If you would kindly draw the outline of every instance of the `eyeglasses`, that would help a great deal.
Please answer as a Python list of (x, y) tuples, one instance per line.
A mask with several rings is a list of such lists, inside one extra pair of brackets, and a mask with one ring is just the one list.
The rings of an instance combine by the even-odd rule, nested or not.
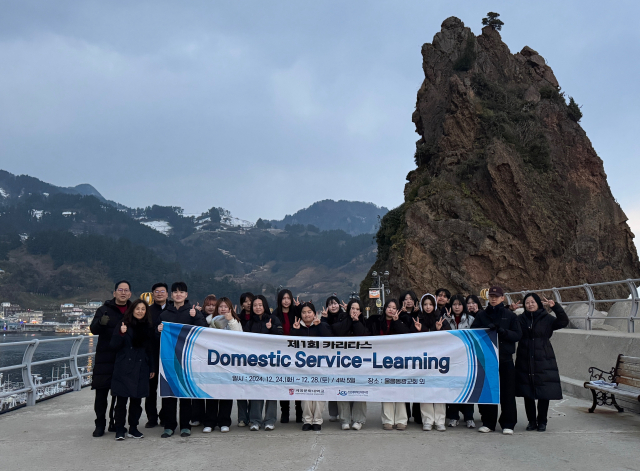
[(163, 294), (167, 294), (167, 291), (165, 290), (155, 290), (157, 291), (153, 291), (153, 294), (159, 295)]
[(119, 293), (125, 294), (126, 293), (130, 293), (130, 290), (128, 289), (118, 288), (116, 291)]

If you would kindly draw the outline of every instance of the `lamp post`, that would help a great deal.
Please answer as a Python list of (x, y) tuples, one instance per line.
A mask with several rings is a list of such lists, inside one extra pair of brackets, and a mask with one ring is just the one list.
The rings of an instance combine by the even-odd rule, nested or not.
[[(380, 298), (382, 307), (385, 303), (385, 299), (386, 295), (390, 294), (390, 290), (387, 288), (385, 288), (385, 283), (389, 284), (389, 272), (387, 271), (379, 274), (377, 271), (373, 271), (371, 275), (373, 280), (372, 284), (372, 288), (380, 290)], [(381, 306), (378, 306), (378, 313), (381, 314)]]

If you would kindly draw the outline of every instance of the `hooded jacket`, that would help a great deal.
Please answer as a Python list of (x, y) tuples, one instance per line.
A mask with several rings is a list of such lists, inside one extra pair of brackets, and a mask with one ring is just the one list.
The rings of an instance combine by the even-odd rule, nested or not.
[(353, 321), (350, 315), (345, 312), (343, 312), (335, 323), (331, 326), (334, 336), (340, 337), (357, 336), (366, 336), (371, 335), (367, 327), (367, 323), (362, 312), (360, 314), (357, 321)]
[[(115, 328), (121, 325), (123, 316), (114, 298), (105, 302), (96, 312), (90, 326), (90, 330), (92, 334), (98, 336), (92, 379), (92, 389), (106, 389), (110, 388), (114, 365), (116, 358), (116, 353), (110, 346), (112, 336)], [(101, 325), (100, 322), (103, 316), (108, 316), (109, 320), (106, 325)], [(127, 301), (126, 306), (128, 308), (132, 302)]]
[(156, 336), (152, 333), (152, 327), (146, 322), (135, 322), (128, 326), (127, 331), (123, 334), (120, 329), (121, 324), (114, 329), (110, 344), (116, 356), (111, 384), (112, 395), (117, 396), (137, 398), (143, 398), (148, 396), (150, 390), (149, 385), (150, 373), (156, 370), (155, 361), (153, 353), (153, 342)]
[[(340, 320), (342, 316), (345, 312), (342, 307), (341, 302), (337, 296), (329, 296), (325, 302), (325, 308), (327, 309), (328, 315), (326, 318), (328, 323), (332, 325)], [(331, 300), (335, 300), (340, 307), (337, 313), (332, 313), (328, 311), (328, 305)]]
[(554, 331), (566, 327), (569, 323), (568, 317), (564, 310), (559, 304), (555, 304), (552, 309), (555, 315), (554, 317), (544, 309), (541, 301), (537, 294), (528, 294), (522, 302), (532, 295), (538, 304), (538, 308), (534, 313), (526, 311), (516, 317), (523, 333), (518, 345), (515, 365), (516, 373), (516, 396), (537, 399), (557, 400), (562, 399), (562, 391), (559, 373), (554, 351), (550, 339)]
[(472, 329), (483, 328), (488, 328), (497, 331), (499, 343), (499, 361), (512, 361), (515, 350), (515, 344), (519, 341), (522, 336), (521, 328), (516, 315), (504, 306), (505, 305), (501, 303), (495, 306), (489, 304), (485, 310), (478, 313), (471, 327)]
[[(437, 307), (429, 314), (423, 311), (423, 303), (425, 298), (429, 296), (432, 300), (435, 307), (437, 305), (435, 296), (429, 293), (427, 293), (421, 297), (421, 298), (419, 307), (424, 319), (423, 327), (421, 332), (433, 332), (438, 331), (436, 324), (443, 316), (440, 311)], [(450, 326), (448, 322), (443, 322), (440, 331), (451, 330)]]

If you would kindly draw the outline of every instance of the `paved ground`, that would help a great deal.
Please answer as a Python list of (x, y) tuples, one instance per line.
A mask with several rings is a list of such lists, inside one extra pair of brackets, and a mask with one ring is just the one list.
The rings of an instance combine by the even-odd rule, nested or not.
[(608, 407), (598, 408), (594, 414), (587, 413), (588, 402), (570, 397), (552, 404), (547, 433), (527, 432), (523, 404), (519, 402), (520, 421), (513, 436), (504, 436), (498, 433), (485, 434), (459, 427), (442, 432), (423, 432), (418, 425), (411, 423), (406, 431), (382, 431), (379, 404), (370, 404), (367, 425), (360, 431), (341, 431), (339, 424), (326, 421), (321, 432), (302, 432), (298, 424), (278, 424), (273, 432), (251, 432), (233, 425), (230, 433), (202, 434), (199, 426), (190, 438), (160, 439), (161, 429), (143, 430), (148, 435), (142, 440), (129, 439), (117, 443), (112, 432), (101, 438), (92, 438), (93, 425), (92, 390), (85, 389), (40, 403), (34, 407), (0, 415), (0, 470), (97, 470), (108, 469), (161, 470), (286, 470), (420, 470), (435, 466), (440, 470), (522, 470), (573, 469), (640, 470), (640, 415), (629, 413), (620, 414)]

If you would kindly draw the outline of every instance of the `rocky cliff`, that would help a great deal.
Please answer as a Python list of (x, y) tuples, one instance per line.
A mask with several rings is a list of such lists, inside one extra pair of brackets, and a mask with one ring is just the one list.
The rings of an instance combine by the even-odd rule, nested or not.
[[(498, 283), (511, 291), (640, 277), (640, 265), (626, 217), (610, 191), (603, 165), (579, 123), (581, 110), (561, 92), (557, 79), (543, 57), (528, 47), (513, 55), (496, 31), (486, 26), (478, 37), (456, 17), (446, 19), (431, 43), (422, 45), (424, 80), (418, 92), (413, 121), (421, 138), (417, 141), (415, 157), (417, 168), (408, 174), (403, 204), (386, 215), (377, 234), (378, 258), (371, 270), (389, 270), (392, 295), (410, 287), (421, 293), (445, 286), (453, 292), (471, 293)], [(363, 280), (360, 294), (365, 297), (370, 279)]]

